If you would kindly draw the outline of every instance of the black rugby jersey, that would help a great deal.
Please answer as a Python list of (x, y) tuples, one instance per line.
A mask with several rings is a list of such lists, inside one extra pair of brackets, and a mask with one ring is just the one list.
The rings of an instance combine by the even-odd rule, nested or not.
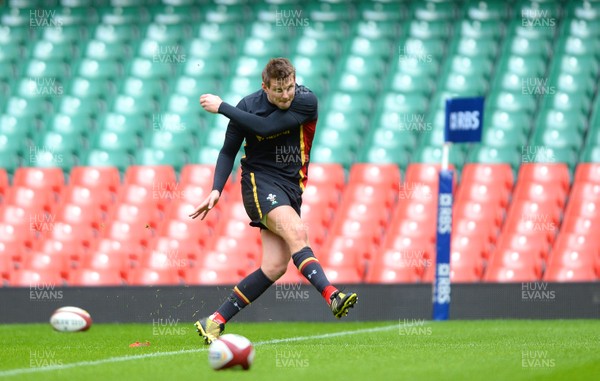
[(242, 173), (260, 172), (298, 185), (302, 191), (306, 185), (310, 152), (315, 132), (318, 115), (318, 102), (316, 97), (308, 88), (296, 84), (295, 96), (288, 110), (282, 110), (268, 101), (266, 93), (262, 89), (243, 98), (236, 107), (224, 102), (220, 105), (218, 112), (230, 119), (227, 129), (224, 144), (218, 156), (212, 189), (221, 192), (232, 170), (236, 155), (245, 139), (245, 155), (241, 158)]

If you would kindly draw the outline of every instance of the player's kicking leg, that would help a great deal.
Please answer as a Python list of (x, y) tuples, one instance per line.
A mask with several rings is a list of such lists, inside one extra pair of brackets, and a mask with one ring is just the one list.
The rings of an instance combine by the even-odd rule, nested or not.
[(352, 308), (359, 298), (355, 292), (343, 293), (341, 292), (329, 282), (318, 260), (309, 245), (307, 231), (297, 212), (291, 206), (283, 205), (270, 211), (267, 217), (267, 225), (270, 230), (276, 233), (283, 238), (288, 245), (292, 256), (292, 260), (298, 269), (321, 294), (329, 305), (335, 317), (340, 318), (347, 315), (350, 308)]
[(206, 344), (209, 344), (220, 336), (225, 328), (225, 323), (246, 306), (256, 299), (278, 279), (285, 273), (290, 257), (290, 253), (286, 243), (281, 237), (267, 230), (261, 230), (261, 235), (263, 250), (263, 258), (260, 268), (245, 278), (236, 286), (231, 294), (216, 312), (209, 316), (201, 319), (195, 323), (199, 335), (203, 337)]

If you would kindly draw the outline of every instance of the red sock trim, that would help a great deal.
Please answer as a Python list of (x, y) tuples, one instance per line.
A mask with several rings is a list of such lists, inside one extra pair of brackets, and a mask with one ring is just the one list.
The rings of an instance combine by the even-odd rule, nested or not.
[(210, 316), (211, 320), (212, 320), (220, 324), (225, 324), (226, 322), (226, 321), (222, 315), (218, 312), (216, 312)]
[(337, 288), (331, 285), (325, 287), (321, 294), (327, 302), (329, 304), (331, 304), (331, 302), (330, 298), (332, 294), (338, 290)]

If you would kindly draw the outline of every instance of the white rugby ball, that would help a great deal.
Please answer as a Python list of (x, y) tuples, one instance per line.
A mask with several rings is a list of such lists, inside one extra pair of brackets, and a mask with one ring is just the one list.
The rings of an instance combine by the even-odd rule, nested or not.
[(212, 368), (216, 370), (228, 369), (229, 368), (240, 367), (244, 370), (248, 370), (253, 363), (255, 352), (252, 343), (246, 338), (240, 335), (234, 334), (224, 334), (219, 339), (212, 342), (209, 348), (208, 355), (209, 363)]
[(91, 327), (92, 321), (90, 314), (86, 311), (77, 307), (68, 306), (66, 307), (62, 307), (54, 311), (50, 319), (50, 324), (55, 330), (63, 332), (69, 332), (86, 331)]

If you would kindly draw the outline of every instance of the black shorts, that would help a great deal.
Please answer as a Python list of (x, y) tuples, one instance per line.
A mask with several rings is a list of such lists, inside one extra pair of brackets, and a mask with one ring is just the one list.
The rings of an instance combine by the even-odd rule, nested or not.
[(261, 172), (246, 172), (242, 174), (241, 184), (242, 196), (245, 209), (251, 221), (249, 225), (263, 229), (267, 229), (266, 224), (266, 215), (272, 210), (281, 205), (287, 205), (292, 207), (300, 217), (302, 200), (302, 192), (300, 186), (289, 181)]

